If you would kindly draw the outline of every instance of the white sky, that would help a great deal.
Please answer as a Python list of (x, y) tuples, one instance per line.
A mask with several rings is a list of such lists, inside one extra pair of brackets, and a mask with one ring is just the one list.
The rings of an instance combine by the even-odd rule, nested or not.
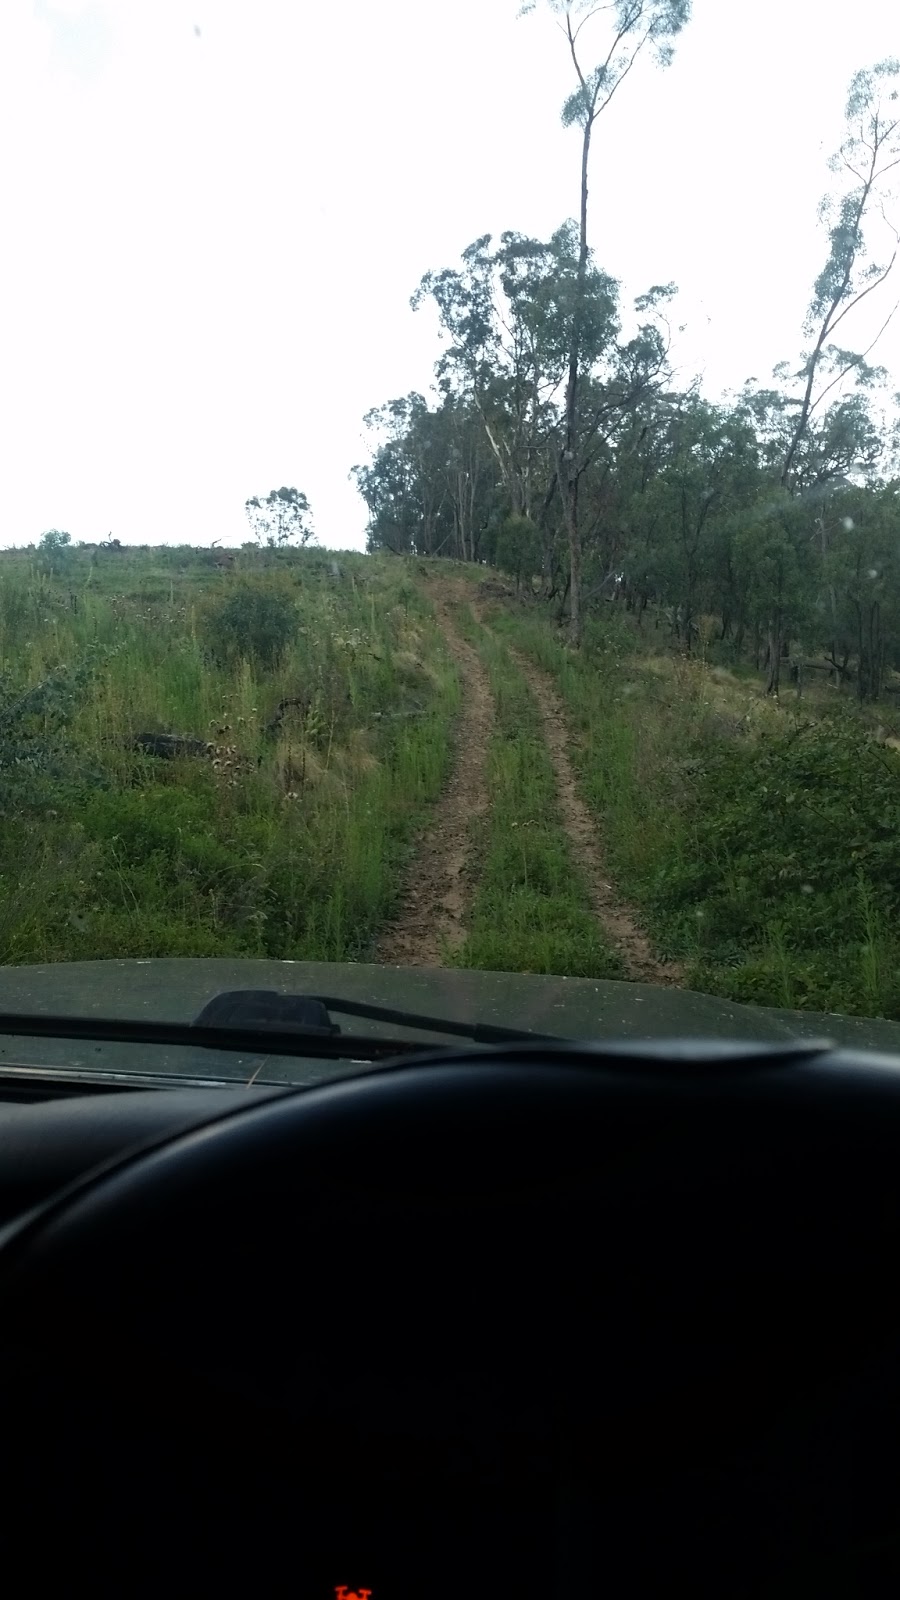
[[(517, 21), (517, 0), (352, 0), (313, 7), (309, 0), (0, 0), (0, 545), (29, 542), (54, 525), (88, 541), (112, 534), (126, 542), (236, 543), (248, 536), (243, 501), (287, 482), (308, 493), (321, 543), (362, 548), (366, 511), (346, 475), (366, 453), (362, 414), (394, 396), (428, 388), (438, 347), (432, 313), (412, 313), (407, 302), (424, 270), (454, 264), (472, 238), (510, 228), (545, 237), (577, 208), (578, 133), (562, 131), (558, 110), (571, 85), (563, 40), (546, 12)], [(602, 121), (592, 165), (592, 244), (631, 297), (655, 282), (678, 282), (682, 373), (703, 369), (712, 396), (797, 355), (805, 306), (825, 248), (815, 218), (852, 71), (900, 50), (900, 12), (886, 0), (699, 0), (669, 71), (637, 70)], [(900, 314), (879, 350), (900, 389)]]

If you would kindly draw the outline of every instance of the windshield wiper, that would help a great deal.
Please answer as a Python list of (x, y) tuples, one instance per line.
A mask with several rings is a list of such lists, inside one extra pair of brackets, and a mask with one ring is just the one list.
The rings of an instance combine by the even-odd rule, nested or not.
[(304, 1032), (337, 1035), (341, 1030), (331, 1019), (331, 1012), (423, 1031), (432, 1032), (468, 1039), (476, 1043), (563, 1042), (553, 1036), (479, 1023), (458, 1022), (373, 1004), (326, 996), (295, 995), (263, 990), (224, 991), (206, 1005), (197, 1018), (195, 1025), (228, 1027), (243, 1026), (279, 1029), (296, 1027)]
[(343, 1034), (329, 1016), (331, 1009), (404, 1027), (466, 1038), (474, 1043), (561, 1042), (548, 1036), (479, 1024), (467, 1024), (327, 997), (288, 996), (260, 991), (234, 991), (215, 997), (192, 1024), (7, 1013), (0, 1014), (0, 1035), (204, 1048), (242, 1053), (337, 1059), (378, 1060), (423, 1053), (429, 1047), (420, 1041)]

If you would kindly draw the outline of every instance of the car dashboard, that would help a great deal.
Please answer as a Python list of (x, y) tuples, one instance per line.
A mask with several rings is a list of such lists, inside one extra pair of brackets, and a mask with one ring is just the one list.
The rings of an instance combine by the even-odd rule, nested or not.
[(730, 1050), (675, 1041), (643, 1047), (520, 1045), (430, 1053), (316, 1087), (125, 1090), (0, 1103), (0, 1346), (6, 1377), (2, 1552), (12, 1571), (26, 1561), (35, 1587), (83, 1582), (96, 1593), (245, 1589), (329, 1600), (341, 1590), (381, 1600), (439, 1596), (700, 1595), (745, 1597), (896, 1593), (900, 1582), (900, 1306), (894, 1282), (900, 1230), (900, 1061), (813, 1046)]

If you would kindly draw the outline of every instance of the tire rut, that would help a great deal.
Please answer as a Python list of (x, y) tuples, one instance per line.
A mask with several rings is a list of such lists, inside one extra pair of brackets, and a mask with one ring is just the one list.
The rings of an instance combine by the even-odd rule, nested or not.
[(510, 653), (533, 693), (540, 715), (545, 740), (554, 769), (561, 816), (585, 883), (594, 914), (610, 942), (622, 959), (629, 980), (658, 984), (678, 985), (683, 982), (683, 970), (675, 962), (664, 962), (658, 959), (634, 912), (618, 895), (609, 877), (597, 835), (597, 823), (580, 796), (575, 775), (567, 749), (570, 739), (562, 703), (548, 676), (518, 651), (510, 647)]
[(451, 615), (450, 605), (471, 598), (468, 588), (443, 581), (427, 588), (446, 644), (459, 673), (462, 690), (461, 709), (455, 735), (454, 765), (448, 784), (416, 846), (415, 854), (397, 914), (385, 927), (377, 941), (373, 958), (377, 963), (416, 967), (441, 967), (448, 952), (459, 949), (465, 941), (472, 889), (469, 873), (472, 822), (488, 809), (487, 751), (494, 724), (494, 706), (487, 673), (473, 647), (458, 633)]

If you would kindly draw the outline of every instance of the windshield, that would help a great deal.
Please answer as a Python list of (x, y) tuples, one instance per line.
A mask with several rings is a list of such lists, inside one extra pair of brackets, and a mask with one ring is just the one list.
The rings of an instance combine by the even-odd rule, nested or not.
[[(560, 1037), (828, 1037), (893, 1050), (900, 1045), (900, 81), (893, 13), (878, 0), (860, 0), (838, 30), (813, 0), (736, 11), (717, 0), (463, 0), (439, 13), (408, 0), (315, 9), (278, 0), (4, 0), (0, 22), (0, 111), (7, 154), (0, 181), (7, 231), (0, 301), (0, 1011), (189, 1024), (224, 990), (320, 995)], [(323, 1064), (159, 1045), (6, 1036), (0, 1063), (188, 1073), (314, 1081)], [(347, 1032), (438, 1039), (356, 1018)]]

